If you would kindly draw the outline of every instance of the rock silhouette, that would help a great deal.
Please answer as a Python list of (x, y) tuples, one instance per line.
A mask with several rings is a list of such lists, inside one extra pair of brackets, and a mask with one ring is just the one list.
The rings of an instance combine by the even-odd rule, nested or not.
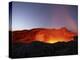
[(64, 42), (59, 42), (51, 44), (37, 41), (35, 41), (29, 44), (17, 43), (12, 45), (11, 54), (10, 56), (13, 58), (19, 58), (32, 57), (37, 57), (50, 56), (54, 56), (67, 55), (74, 55), (78, 54), (78, 46), (77, 37), (74, 37), (75, 40), (74, 41)]

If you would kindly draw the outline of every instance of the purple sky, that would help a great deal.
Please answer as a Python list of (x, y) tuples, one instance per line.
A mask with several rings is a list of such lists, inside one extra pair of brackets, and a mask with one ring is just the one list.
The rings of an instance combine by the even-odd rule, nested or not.
[(41, 4), (35, 3), (37, 4), (33, 3), (29, 3), (17, 2), (13, 2), (12, 5), (12, 30), (22, 30), (26, 29), (39, 28), (58, 28), (65, 27), (72, 31), (77, 32), (77, 22), (78, 18), (77, 17), (78, 11), (76, 10), (78, 10), (77, 6), (73, 5), (63, 5), (49, 4)]

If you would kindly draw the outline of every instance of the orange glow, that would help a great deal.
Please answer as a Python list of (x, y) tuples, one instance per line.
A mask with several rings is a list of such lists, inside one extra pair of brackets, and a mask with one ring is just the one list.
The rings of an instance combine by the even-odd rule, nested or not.
[[(62, 29), (34, 29), (30, 31), (26, 32), (21, 31), (21, 32), (16, 33), (15, 31), (13, 34), (13, 40), (16, 40), (12, 42), (15, 42), (28, 43), (35, 41), (40, 41), (45, 43), (49, 43), (52, 44), (50, 43), (62, 42), (66, 42), (74, 40), (74, 36), (76, 36), (76, 33), (71, 32), (69, 31), (65, 28), (60, 28)], [(24, 33), (21, 33), (22, 32)], [(17, 35), (18, 35), (18, 36), (17, 37)]]
[(67, 31), (67, 29), (63, 28), (64, 29), (52, 30), (47, 30), (38, 32), (35, 39), (36, 40), (48, 43), (52, 43), (61, 42), (67, 42), (73, 40), (73, 37), (77, 34)]

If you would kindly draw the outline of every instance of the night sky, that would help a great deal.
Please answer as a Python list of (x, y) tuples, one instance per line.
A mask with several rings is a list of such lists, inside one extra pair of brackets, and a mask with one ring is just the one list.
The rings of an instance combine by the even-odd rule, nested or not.
[(65, 27), (69, 29), (70, 31), (77, 32), (77, 25), (78, 21), (77, 23), (78, 20), (77, 15), (78, 15), (78, 11), (76, 10), (78, 10), (77, 6), (73, 5), (63, 5), (49, 4), (42, 4), (38, 3), (40, 4), (36, 3), (37, 4), (33, 3), (27, 3), (17, 2), (13, 2), (12, 5), (12, 30), (22, 30), (26, 29), (41, 28), (58, 28)]

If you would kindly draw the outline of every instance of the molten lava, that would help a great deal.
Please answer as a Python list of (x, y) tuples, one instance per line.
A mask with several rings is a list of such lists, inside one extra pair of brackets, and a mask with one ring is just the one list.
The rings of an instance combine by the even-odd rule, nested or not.
[(29, 43), (34, 41), (38, 41), (46, 43), (51, 43), (62, 42), (66, 42), (74, 40), (74, 36), (76, 36), (76, 33), (68, 31), (69, 30), (65, 28), (57, 29), (47, 29), (39, 28), (35, 28), (37, 29), (33, 29), (28, 31), (29, 30), (21, 31), (14, 31), (12, 35), (12, 38), (14, 39), (12, 39), (14, 43), (20, 43), (18, 42), (23, 43)]

